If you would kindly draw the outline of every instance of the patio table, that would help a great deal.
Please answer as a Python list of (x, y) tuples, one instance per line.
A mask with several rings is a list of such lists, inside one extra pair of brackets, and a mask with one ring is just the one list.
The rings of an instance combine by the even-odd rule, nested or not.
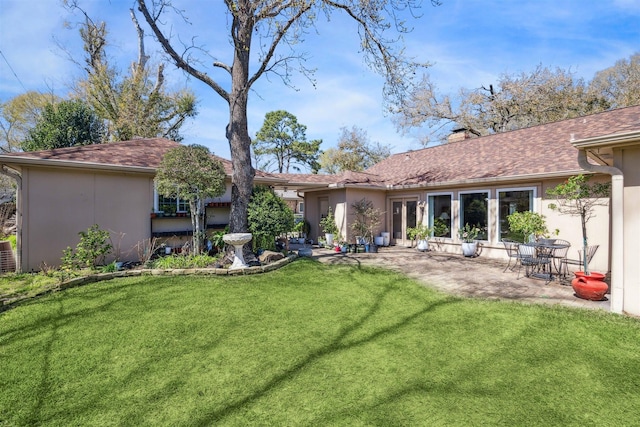
[(567, 248), (570, 246), (566, 244), (560, 244), (549, 242), (531, 242), (524, 244), (535, 248), (535, 257), (534, 257), (526, 262), (531, 263), (531, 272), (527, 275), (530, 277), (545, 279), (547, 284), (554, 279), (554, 276), (557, 277), (561, 275), (560, 268), (554, 261), (555, 259), (554, 254), (556, 250)]

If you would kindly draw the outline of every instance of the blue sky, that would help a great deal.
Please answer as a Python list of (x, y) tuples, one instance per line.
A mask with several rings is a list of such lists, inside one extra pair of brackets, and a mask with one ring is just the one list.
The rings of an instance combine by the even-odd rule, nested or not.
[[(442, 0), (442, 5), (434, 8), (425, 0), (419, 18), (410, 21), (415, 31), (405, 36), (406, 52), (418, 60), (433, 63), (428, 72), (441, 92), (454, 94), (460, 87), (473, 88), (497, 82), (501, 74), (529, 72), (539, 65), (569, 69), (589, 81), (596, 72), (640, 50), (640, 0)], [(355, 28), (346, 18), (335, 15), (330, 22), (320, 21), (317, 34), (312, 32), (300, 48), (310, 56), (305, 66), (316, 69), (316, 88), (300, 75), (293, 76), (296, 90), (285, 87), (277, 77), (264, 78), (255, 86), (249, 102), (249, 130), (253, 136), (260, 128), (267, 112), (283, 108), (293, 114), (307, 127), (307, 139), (323, 139), (322, 149), (335, 146), (341, 127), (357, 126), (366, 130), (372, 141), (390, 145), (394, 153), (421, 148), (414, 135), (400, 135), (383, 109), (381, 93), (383, 80), (367, 68), (358, 51), (358, 40)], [(5, 101), (27, 90), (53, 91), (62, 97), (69, 93), (69, 84), (73, 77), (81, 75), (80, 69), (58, 45), (63, 45), (79, 61), (82, 54), (77, 28), (65, 29), (65, 22), (73, 24), (82, 20), (80, 14), (70, 14), (58, 0), (0, 0), (0, 49), (4, 57), (0, 57), (0, 101)], [(199, 115), (184, 127), (185, 142), (207, 145), (214, 153), (229, 158), (229, 148), (223, 132), (228, 119), (226, 104), (212, 89), (168, 66), (170, 86), (176, 89), (189, 86), (199, 98)], [(229, 58), (228, 23), (221, 1), (173, 0), (193, 22), (189, 28), (173, 16), (172, 22), (185, 41), (195, 34), (211, 55), (224, 62)], [(80, 4), (96, 20), (106, 20), (110, 33), (110, 55), (122, 69), (137, 57), (136, 35), (127, 10), (135, 4), (133, 0), (80, 0)], [(161, 50), (149, 36), (146, 50), (159, 60)], [(224, 77), (219, 71), (212, 71), (214, 78)]]

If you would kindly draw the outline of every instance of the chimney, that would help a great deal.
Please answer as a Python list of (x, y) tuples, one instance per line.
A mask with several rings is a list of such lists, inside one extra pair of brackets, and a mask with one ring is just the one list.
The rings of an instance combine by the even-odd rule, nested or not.
[(450, 143), (454, 142), (458, 142), (473, 138), (476, 136), (467, 129), (465, 128), (458, 128), (453, 130), (451, 134), (447, 137), (447, 142)]

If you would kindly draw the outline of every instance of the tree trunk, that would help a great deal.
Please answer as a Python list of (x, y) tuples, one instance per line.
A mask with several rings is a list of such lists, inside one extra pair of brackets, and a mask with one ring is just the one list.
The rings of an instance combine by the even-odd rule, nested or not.
[(231, 233), (248, 232), (247, 210), (252, 191), (255, 171), (251, 163), (251, 140), (248, 132), (247, 115), (247, 109), (249, 86), (249, 65), (251, 40), (253, 29), (253, 23), (251, 14), (237, 13), (234, 17), (232, 32), (235, 48), (234, 60), (231, 68), (232, 88), (229, 98), (229, 121), (226, 134), (230, 147), (232, 166), (232, 200), (229, 225)]
[(584, 271), (585, 275), (589, 275), (588, 262), (587, 256), (588, 244), (587, 236), (586, 219), (586, 215), (587, 213), (585, 208), (582, 208), (581, 217), (581, 222), (583, 238), (583, 251), (582, 255), (583, 259)]
[(191, 200), (189, 201), (190, 205), (191, 217), (193, 235), (192, 238), (192, 253), (195, 255), (200, 255), (200, 245), (199, 241), (201, 233), (200, 218), (200, 212), (199, 205), (200, 205), (199, 201)]

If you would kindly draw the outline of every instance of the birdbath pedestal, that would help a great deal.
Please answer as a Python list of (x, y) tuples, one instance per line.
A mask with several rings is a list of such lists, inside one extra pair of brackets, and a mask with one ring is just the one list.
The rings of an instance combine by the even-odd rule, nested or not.
[(225, 234), (223, 237), (223, 241), (227, 244), (233, 246), (234, 250), (234, 260), (232, 264), (229, 268), (229, 270), (233, 270), (237, 269), (248, 268), (248, 265), (245, 263), (243, 255), (243, 246), (252, 239), (252, 233), (232, 233), (230, 234)]

